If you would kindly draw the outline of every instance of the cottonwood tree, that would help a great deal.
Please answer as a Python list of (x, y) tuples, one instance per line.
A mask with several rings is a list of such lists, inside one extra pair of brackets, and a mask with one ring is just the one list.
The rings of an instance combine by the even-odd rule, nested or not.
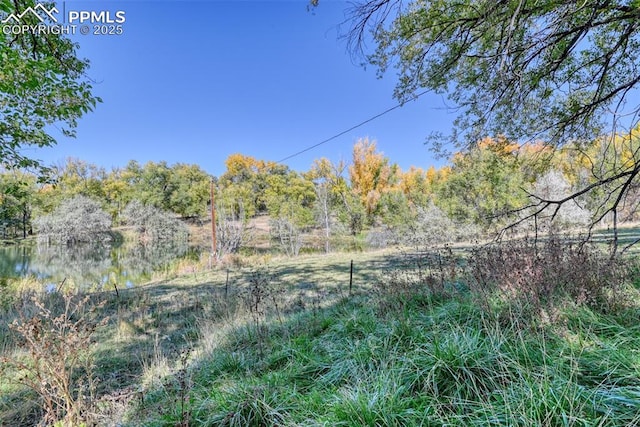
[(196, 217), (206, 215), (206, 208), (210, 195), (210, 185), (211, 177), (197, 165), (179, 163), (172, 166), (171, 182), (172, 181), (174, 190), (170, 197), (170, 210), (184, 217)]
[(225, 161), (226, 171), (220, 178), (219, 183), (223, 198), (230, 203), (241, 199), (247, 219), (268, 210), (269, 194), (271, 185), (269, 181), (272, 177), (286, 178), (291, 172), (288, 167), (274, 162), (260, 160), (241, 154), (237, 153), (229, 156)]
[(101, 200), (105, 199), (104, 188), (103, 183), (106, 178), (107, 174), (104, 168), (80, 159), (72, 158), (67, 158), (65, 162), (55, 165), (51, 167), (50, 175), (55, 182), (56, 191), (58, 200), (69, 199), (78, 195), (82, 195), (97, 200)]
[(399, 187), (405, 195), (409, 204), (413, 207), (422, 206), (426, 206), (433, 197), (435, 184), (438, 179), (438, 173), (432, 165), (427, 172), (412, 165), (408, 171), (400, 173), (400, 178)]
[[(0, 30), (0, 165), (7, 167), (36, 167), (41, 166), (39, 162), (24, 155), (20, 149), (26, 146), (52, 146), (57, 142), (48, 130), (54, 125), (66, 136), (75, 136), (77, 121), (82, 115), (92, 110), (100, 99), (92, 94), (91, 80), (86, 74), (89, 64), (87, 60), (77, 58), (77, 45), (64, 36), (45, 32), (34, 34), (25, 31), (15, 34)], [(31, 0), (0, 0), (0, 20), (4, 20), (12, 13), (21, 13), (29, 7), (33, 7), (37, 4)], [(34, 14), (25, 14), (21, 19), (21, 24), (41, 24)], [(0, 24), (2, 28), (8, 24)]]
[(286, 254), (290, 256), (297, 256), (302, 246), (302, 234), (310, 229), (314, 224), (313, 209), (316, 196), (313, 182), (294, 171), (289, 171), (287, 167), (276, 173), (266, 174), (265, 179), (266, 188), (262, 197), (268, 211), (270, 219), (270, 230), (272, 237)]
[(315, 183), (316, 195), (316, 219), (324, 230), (325, 244), (325, 252), (330, 251), (329, 239), (335, 228), (333, 219), (334, 215), (342, 224), (347, 225), (352, 235), (356, 235), (363, 227), (364, 208), (358, 201), (353, 194), (344, 175), (346, 168), (345, 162), (341, 161), (335, 163), (324, 157), (315, 160), (310, 169), (305, 175), (307, 179)]
[(171, 165), (164, 161), (156, 162), (151, 161), (141, 166), (137, 161), (131, 160), (124, 169), (114, 169), (105, 178), (102, 183), (103, 191), (110, 202), (114, 211), (119, 212), (124, 205), (132, 200), (138, 200), (146, 205), (150, 205), (167, 212), (172, 212), (184, 217), (195, 217), (206, 214), (206, 208), (209, 197), (209, 190), (211, 177), (197, 165), (178, 163)]
[(357, 141), (353, 148), (352, 163), (349, 167), (349, 173), (352, 190), (360, 200), (365, 209), (370, 222), (379, 206), (379, 203), (383, 193), (389, 190), (397, 172), (397, 165), (389, 165), (389, 159), (376, 150), (376, 142), (365, 138)]
[(504, 226), (503, 215), (521, 206), (527, 202), (526, 193), (522, 190), (526, 185), (522, 171), (518, 145), (503, 138), (485, 138), (469, 150), (457, 153), (453, 156), (450, 174), (438, 189), (438, 198), (440, 207), (444, 209), (452, 219), (460, 223), (473, 223), (487, 229), (495, 226), (500, 227)]
[[(397, 68), (399, 78), (394, 95), (403, 103), (427, 91), (446, 95), (458, 115), (449, 138), (433, 134), (430, 139), (437, 147), (444, 142), (470, 145), (488, 135), (504, 135), (510, 140), (521, 142), (539, 140), (555, 148), (569, 143), (583, 144), (606, 135), (610, 138), (627, 133), (638, 121), (640, 107), (637, 98), (640, 75), (640, 4), (635, 0), (588, 1), (558, 0), (449, 0), (435, 1), (368, 0), (356, 2), (348, 11), (349, 30), (346, 36), (354, 52), (363, 53), (368, 63), (377, 67), (380, 75), (390, 68)], [(631, 162), (603, 171), (595, 164), (593, 182), (562, 198), (554, 199), (532, 196), (530, 206), (533, 220), (547, 209), (554, 209), (597, 188), (605, 188), (611, 199), (604, 210), (614, 216), (626, 191), (634, 186), (640, 172), (640, 155), (636, 152)], [(373, 52), (366, 52), (366, 43), (372, 38), (376, 46)]]

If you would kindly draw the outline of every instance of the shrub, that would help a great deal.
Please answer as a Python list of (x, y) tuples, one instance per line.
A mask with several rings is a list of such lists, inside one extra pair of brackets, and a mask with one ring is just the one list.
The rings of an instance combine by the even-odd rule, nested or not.
[(270, 220), (270, 226), (272, 237), (276, 241), (283, 252), (288, 256), (296, 256), (298, 255), (303, 243), (302, 236), (302, 229), (295, 224), (293, 220), (283, 217)]
[(446, 243), (464, 240), (471, 240), (476, 239), (479, 235), (479, 230), (473, 224), (460, 223), (453, 221), (444, 211), (434, 204), (431, 203), (425, 207), (418, 207), (415, 223), (410, 227), (405, 236), (405, 243), (417, 248), (437, 246)]
[(32, 296), (33, 305), (27, 304), (23, 305), (19, 319), (14, 320), (10, 327), (18, 336), (18, 346), (29, 354), (29, 358), (19, 355), (2, 358), (2, 369), (13, 369), (17, 376), (17, 382), (35, 392), (39, 397), (44, 415), (43, 422), (49, 425), (62, 420), (64, 425), (78, 425), (87, 420), (87, 412), (94, 401), (95, 383), (92, 373), (93, 361), (91, 350), (93, 335), (98, 327), (105, 324), (108, 319), (98, 320), (96, 310), (102, 306), (90, 303), (89, 295), (81, 298), (67, 293), (61, 297), (57, 293), (47, 297), (47, 305), (44, 297)]
[(391, 306), (400, 305), (418, 295), (426, 296), (429, 298), (446, 299), (461, 293), (465, 289), (461, 282), (459, 259), (449, 247), (426, 251), (406, 253), (395, 262), (392, 267), (384, 269), (379, 275), (378, 279), (373, 283), (372, 292), (379, 297), (377, 299), (380, 310), (385, 311)]
[(149, 242), (165, 240), (186, 240), (188, 233), (188, 229), (181, 221), (170, 214), (150, 205), (145, 205), (137, 200), (132, 200), (125, 208), (122, 213), (122, 218), (126, 225), (133, 226), (138, 233), (141, 241), (145, 243)]
[(481, 247), (474, 251), (469, 261), (468, 266), (471, 278), (470, 286), (476, 295), (482, 295), (486, 299), (497, 295), (499, 299), (514, 303), (517, 307), (533, 309), (537, 315), (541, 314), (554, 316), (565, 303), (581, 306), (586, 306), (601, 312), (615, 311), (626, 303), (626, 287), (631, 278), (630, 271), (621, 259), (612, 259), (588, 244), (572, 244), (554, 237), (543, 242), (527, 241), (514, 241)]
[[(538, 221), (537, 226), (542, 229), (563, 229), (575, 227), (584, 227), (590, 224), (592, 213), (580, 204), (584, 204), (584, 200), (578, 199), (570, 200), (560, 206), (557, 211), (552, 207), (546, 215), (541, 215)], [(547, 200), (559, 200), (563, 199), (573, 192), (571, 186), (562, 173), (557, 170), (552, 170), (537, 179), (533, 186), (533, 194)]]
[(110, 239), (111, 217), (102, 210), (98, 202), (83, 196), (77, 196), (66, 200), (51, 214), (39, 218), (34, 222), (40, 240), (49, 243), (54, 242), (69, 245), (82, 242), (91, 242)]
[(216, 225), (216, 253), (219, 259), (222, 259), (225, 255), (237, 253), (248, 238), (247, 223), (243, 205), (239, 205), (237, 213), (233, 210), (228, 210), (221, 206), (217, 206)]
[(371, 248), (384, 248), (399, 243), (400, 238), (396, 229), (385, 226), (384, 225), (381, 229), (371, 230), (366, 234), (365, 241), (366, 245)]

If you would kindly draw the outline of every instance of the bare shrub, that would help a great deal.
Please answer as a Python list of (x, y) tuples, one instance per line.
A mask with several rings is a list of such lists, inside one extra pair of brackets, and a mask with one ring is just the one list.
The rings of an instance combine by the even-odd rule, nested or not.
[(126, 225), (135, 227), (136, 232), (139, 233), (139, 239), (143, 243), (162, 241), (176, 241), (181, 240), (186, 241), (188, 234), (188, 230), (185, 224), (171, 214), (150, 205), (145, 205), (141, 202), (137, 200), (132, 200), (125, 208), (122, 213), (122, 217)]
[(99, 203), (85, 196), (77, 196), (63, 202), (55, 211), (48, 215), (42, 216), (35, 221), (39, 241), (47, 243), (73, 244), (81, 242), (92, 242), (110, 239), (111, 217), (102, 210)]
[[(579, 198), (574, 198), (559, 206), (557, 210), (552, 209), (547, 215), (540, 215), (537, 224), (538, 228), (542, 230), (557, 229), (565, 229), (575, 227), (585, 227), (589, 225), (591, 220), (591, 212), (585, 206), (586, 202)], [(566, 197), (574, 191), (562, 172), (557, 170), (551, 170), (537, 179), (533, 186), (533, 193), (536, 197), (548, 200), (560, 200)]]
[(430, 295), (438, 298), (443, 297), (452, 297), (460, 291), (461, 277), (461, 268), (459, 264), (459, 257), (455, 255), (449, 247), (445, 247), (428, 251), (405, 253), (393, 268), (385, 270), (379, 277), (373, 289), (374, 294), (380, 297), (378, 301), (380, 306), (394, 305), (400, 303), (417, 293)]
[[(94, 334), (97, 328), (105, 324), (107, 319), (99, 320), (96, 312), (102, 305), (95, 305), (90, 302), (89, 296), (82, 297), (66, 294), (61, 297), (51, 296), (47, 299), (62, 298), (61, 307), (56, 307), (55, 303), (45, 304), (43, 297), (33, 296), (30, 304), (23, 305), (18, 318), (9, 327), (17, 334), (18, 347), (29, 354), (28, 358), (18, 355), (2, 358), (3, 368), (15, 371), (16, 381), (34, 391), (40, 399), (44, 415), (42, 421), (49, 425), (61, 420), (63, 425), (79, 425), (87, 420), (89, 411), (95, 399), (95, 382), (92, 371), (93, 367), (92, 348)], [(29, 313), (35, 310), (35, 314)]]
[(365, 242), (368, 247), (373, 248), (385, 248), (394, 245), (398, 244), (401, 239), (398, 232), (394, 228), (383, 226), (382, 228), (369, 231), (365, 238)]
[(228, 255), (237, 253), (249, 238), (246, 215), (243, 204), (239, 203), (235, 206), (228, 209), (222, 204), (216, 205), (216, 255), (219, 260), (224, 258)]
[(293, 221), (287, 218), (281, 217), (270, 220), (272, 236), (277, 242), (282, 251), (288, 256), (296, 256), (298, 255), (303, 243), (302, 236), (302, 229), (296, 225)]
[(405, 243), (416, 248), (421, 248), (430, 247), (460, 241), (470, 241), (478, 238), (480, 234), (478, 227), (468, 223), (462, 223), (456, 222), (452, 219), (441, 209), (433, 203), (429, 203), (427, 206), (418, 208), (415, 221), (409, 228), (406, 233), (404, 239)]
[(335, 233), (335, 219), (333, 214), (332, 197), (328, 182), (315, 183), (314, 189), (315, 187), (316, 200), (314, 206), (314, 215), (316, 223), (321, 226), (323, 232), (325, 253), (330, 253), (330, 240), (332, 233)]
[(262, 346), (264, 337), (267, 331), (265, 321), (267, 317), (267, 310), (271, 309), (278, 319), (282, 324), (282, 296), (284, 291), (273, 274), (263, 268), (250, 273), (248, 277), (249, 287), (241, 293), (241, 297), (252, 319), (253, 326), (257, 337), (259, 349), (261, 356), (263, 350)]
[(385, 225), (381, 228), (372, 230), (367, 234), (366, 242), (370, 247), (381, 248), (393, 245), (403, 244), (414, 247), (417, 251), (427, 248), (435, 248), (448, 243), (465, 240), (472, 240), (478, 237), (479, 233), (477, 228), (470, 224), (457, 222), (452, 219), (441, 209), (430, 201), (426, 206), (418, 206), (414, 214), (402, 213), (392, 225)]
[(475, 250), (469, 260), (470, 286), (475, 295), (482, 296), (486, 304), (495, 296), (502, 300), (533, 310), (533, 314), (549, 316), (553, 319), (564, 305), (568, 303), (580, 306), (586, 306), (602, 312), (612, 311), (625, 304), (625, 290), (630, 277), (628, 269), (621, 260), (608, 257), (594, 247), (584, 244), (572, 244), (553, 236), (543, 242), (536, 242), (525, 240), (506, 242), (482, 247)]

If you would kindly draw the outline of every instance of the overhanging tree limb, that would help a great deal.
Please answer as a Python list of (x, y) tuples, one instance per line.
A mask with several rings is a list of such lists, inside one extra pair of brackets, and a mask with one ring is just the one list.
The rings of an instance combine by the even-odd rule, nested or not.
[[(456, 107), (458, 114), (448, 142), (468, 150), (482, 137), (503, 135), (509, 140), (523, 142), (542, 141), (554, 148), (569, 146), (578, 148), (609, 135), (612, 139), (636, 127), (640, 113), (640, 105), (634, 96), (640, 86), (640, 2), (633, 0), (588, 0), (577, 2), (570, 0), (415, 0), (404, 2), (397, 0), (362, 0), (354, 4), (347, 15), (351, 26), (346, 35), (354, 54), (364, 54), (367, 62), (377, 67), (380, 74), (396, 67), (399, 78), (393, 96), (405, 101), (418, 91), (429, 90), (447, 95)], [(594, 223), (611, 213), (617, 222), (617, 213), (630, 191), (637, 186), (640, 157), (633, 155), (625, 161), (614, 159), (618, 153), (613, 149), (614, 161), (591, 162), (592, 180), (565, 197), (550, 199), (530, 194), (531, 203), (512, 213), (520, 215), (511, 228), (547, 212), (554, 219), (562, 205), (596, 191), (604, 193), (594, 215)], [(366, 53), (365, 44), (370, 39), (377, 45), (373, 51)], [(442, 145), (442, 135), (433, 135), (430, 142)]]
[(640, 9), (635, 3), (627, 1), (593, 1), (577, 2), (566, 0), (529, 1), (525, 0), (495, 1), (425, 1), (371, 0), (354, 3), (347, 16), (352, 27), (346, 36), (354, 53), (364, 52), (369, 30), (378, 48), (365, 58), (382, 73), (392, 66), (398, 68), (400, 78), (394, 95), (401, 100), (424, 88), (447, 94), (462, 110), (454, 137), (462, 135), (465, 140), (452, 142), (471, 144), (484, 134), (502, 134), (516, 140), (541, 138), (555, 145), (561, 145), (571, 140), (592, 140), (603, 130), (601, 117), (612, 105), (614, 114), (624, 114), (619, 98), (628, 98), (629, 90), (637, 88), (640, 78), (636, 59), (640, 53)]
[[(74, 136), (78, 118), (92, 110), (101, 99), (92, 94), (92, 81), (87, 77), (88, 61), (78, 58), (76, 53), (77, 45), (61, 35), (50, 32), (37, 32), (23, 31), (10, 37), (0, 30), (0, 164), (4, 167), (39, 167), (44, 170), (38, 161), (23, 155), (20, 149), (26, 146), (36, 146), (41, 147), (54, 145), (56, 141), (46, 128), (53, 126), (58, 127), (64, 136)], [(36, 4), (33, 0), (0, 0), (0, 20), (12, 13), (20, 13)], [(33, 14), (25, 14), (21, 19), (21, 24), (41, 24)], [(0, 24), (1, 28), (11, 24)]]

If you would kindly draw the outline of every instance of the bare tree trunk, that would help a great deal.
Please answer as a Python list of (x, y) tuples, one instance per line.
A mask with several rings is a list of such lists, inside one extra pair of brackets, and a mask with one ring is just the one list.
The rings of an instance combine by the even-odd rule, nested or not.
[(330, 252), (331, 219), (331, 213), (330, 209), (328, 185), (324, 182), (315, 186), (317, 199), (319, 219), (324, 229), (325, 245), (325, 254)]

